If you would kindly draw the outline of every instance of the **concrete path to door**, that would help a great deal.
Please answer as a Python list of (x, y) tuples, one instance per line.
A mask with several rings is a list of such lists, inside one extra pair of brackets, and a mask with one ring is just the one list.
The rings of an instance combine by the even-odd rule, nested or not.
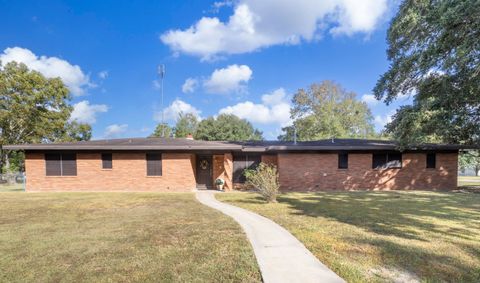
[(196, 191), (196, 198), (203, 204), (218, 210), (231, 217), (239, 223), (245, 232), (252, 246), (259, 265), (263, 280), (266, 283), (273, 282), (277, 283), (286, 282), (321, 282), (325, 283), (334, 282), (346, 282), (323, 264), (296, 238), (281, 226), (264, 217), (244, 209), (221, 202), (215, 199), (215, 192), (211, 191)]

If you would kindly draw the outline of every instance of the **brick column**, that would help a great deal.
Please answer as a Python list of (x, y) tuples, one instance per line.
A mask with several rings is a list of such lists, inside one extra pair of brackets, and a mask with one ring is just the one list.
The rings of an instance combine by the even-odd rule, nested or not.
[(225, 153), (224, 156), (224, 174), (225, 186), (225, 190), (233, 190), (233, 157), (231, 153)]

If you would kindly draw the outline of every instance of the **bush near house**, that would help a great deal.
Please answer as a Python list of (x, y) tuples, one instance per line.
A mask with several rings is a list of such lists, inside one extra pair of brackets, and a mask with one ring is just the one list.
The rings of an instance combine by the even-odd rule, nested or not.
[(245, 174), (246, 180), (247, 185), (252, 187), (256, 189), (261, 196), (268, 202), (276, 202), (276, 198), (279, 190), (279, 178), (277, 169), (275, 165), (260, 163), (258, 167), (254, 169), (249, 169), (245, 170)]

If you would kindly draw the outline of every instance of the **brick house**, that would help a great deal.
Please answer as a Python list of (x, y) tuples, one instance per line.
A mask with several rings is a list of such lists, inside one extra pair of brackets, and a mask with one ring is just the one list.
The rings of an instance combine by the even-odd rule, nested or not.
[(262, 162), (274, 164), (278, 167), (280, 184), (283, 191), (347, 190), (394, 190), (401, 189), (444, 190), (455, 189), (457, 185), (457, 162), (460, 146), (454, 145), (426, 144), (399, 152), (395, 142), (389, 141), (353, 139), (340, 139), (293, 143), (276, 141), (242, 142), (202, 141), (189, 139), (132, 138), (65, 143), (16, 145), (4, 146), (6, 150), (25, 150), (26, 191), (190, 191), (196, 188), (211, 188), (218, 177), (226, 180), (225, 189), (230, 190), (240, 187), (244, 181), (243, 170)]

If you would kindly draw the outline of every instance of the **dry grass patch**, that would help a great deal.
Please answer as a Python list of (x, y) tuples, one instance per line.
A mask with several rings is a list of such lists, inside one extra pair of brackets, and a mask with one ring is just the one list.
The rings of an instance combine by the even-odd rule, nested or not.
[(417, 192), (342, 192), (292, 193), (279, 195), (277, 204), (268, 204), (253, 193), (237, 193), (217, 195), (218, 199), (254, 211), (271, 219), (289, 230), (313, 252), (319, 259), (349, 282), (390, 282), (400, 278), (410, 282), (420, 281), (429, 282), (480, 282), (480, 195), (472, 193), (457, 193)]
[(260, 281), (260, 274), (252, 251), (241, 228), (230, 218), (197, 202), (192, 194), (134, 193), (0, 193), (0, 282), (149, 282), (170, 281), (195, 282), (245, 282)]

